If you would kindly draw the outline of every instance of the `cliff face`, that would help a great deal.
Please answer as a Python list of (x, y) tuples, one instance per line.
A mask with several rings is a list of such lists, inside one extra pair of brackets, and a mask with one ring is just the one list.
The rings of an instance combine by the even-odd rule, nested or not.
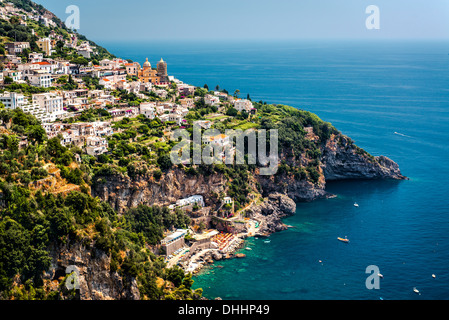
[(385, 156), (373, 157), (368, 154), (358, 147), (351, 143), (350, 139), (343, 136), (332, 136), (322, 149), (322, 156), (321, 161), (325, 179), (328, 181), (333, 180), (356, 179), (395, 179), (402, 180), (407, 178), (401, 174), (399, 167), (395, 162)]
[(78, 242), (64, 245), (53, 245), (50, 249), (50, 256), (52, 259), (51, 266), (44, 276), (44, 280), (52, 281), (59, 280), (66, 275), (67, 268), (73, 268), (67, 273), (70, 273), (75, 266), (79, 274), (79, 292), (81, 300), (119, 300), (123, 299), (130, 300), (140, 300), (140, 294), (138, 289), (136, 280), (134, 278), (129, 280), (122, 278), (116, 271), (112, 272), (110, 269), (110, 258), (102, 251), (91, 247), (87, 247)]
[(92, 188), (92, 194), (99, 197), (110, 204), (117, 212), (122, 213), (128, 208), (136, 206), (140, 204), (155, 205), (168, 205), (174, 203), (178, 200), (185, 197), (198, 194), (202, 195), (207, 199), (212, 198), (213, 194), (218, 194), (225, 190), (225, 179), (223, 175), (219, 174), (212, 174), (208, 176), (200, 175), (192, 176), (177, 168), (167, 172), (157, 182), (154, 178), (145, 175), (137, 176), (134, 180), (125, 175), (117, 175), (104, 177), (105, 183), (96, 184)]
[(319, 198), (324, 197), (328, 194), (325, 190), (325, 183), (324, 178), (321, 178), (318, 184), (314, 184), (308, 181), (304, 180), (298, 180), (294, 178), (294, 176), (282, 174), (278, 176), (259, 176), (258, 180), (262, 187), (264, 195), (268, 195), (272, 193), (278, 193), (286, 195), (296, 201), (310, 201)]
[[(342, 135), (332, 135), (320, 148), (321, 152), (319, 173), (320, 175), (317, 183), (313, 183), (305, 179), (297, 179), (294, 175), (285, 173), (268, 176), (255, 175), (252, 181), (260, 184), (263, 196), (266, 197), (271, 194), (283, 194), (296, 201), (311, 201), (315, 199), (330, 196), (325, 190), (326, 181), (348, 179), (408, 179), (401, 174), (398, 164), (384, 156), (373, 157), (352, 143), (350, 139)], [(196, 194), (203, 195), (208, 204), (222, 192), (226, 193), (226, 178), (222, 174), (214, 173), (207, 175), (188, 175), (182, 169), (175, 168), (165, 173), (157, 182), (152, 176), (140, 175), (132, 179), (126, 175), (114, 175), (97, 178), (103, 182), (93, 184), (92, 194), (109, 203), (117, 212), (122, 213), (128, 208), (141, 204), (154, 205), (168, 205), (188, 196)], [(285, 154), (281, 153), (280, 159), (292, 162)], [(303, 157), (298, 165), (304, 166), (308, 163)]]

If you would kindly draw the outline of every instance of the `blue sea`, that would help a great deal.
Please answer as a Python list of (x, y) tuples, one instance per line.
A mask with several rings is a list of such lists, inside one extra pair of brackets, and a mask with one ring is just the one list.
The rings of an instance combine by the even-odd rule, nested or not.
[[(265, 244), (263, 238), (248, 238), (246, 245), (253, 250), (242, 249), (247, 258), (221, 261), (202, 271), (195, 279), (194, 288), (203, 288), (205, 297), (229, 299), (401, 299), (449, 299), (449, 146), (449, 42), (413, 41), (324, 41), (304, 41), (254, 42), (250, 41), (220, 42), (99, 43), (116, 55), (143, 63), (147, 56), (154, 67), (161, 57), (168, 63), (168, 73), (189, 84), (225, 88), (231, 93), (238, 88), (242, 97), (250, 96), (252, 100), (286, 104), (313, 112), (336, 127), (373, 155), (385, 155), (397, 162), (409, 181), (348, 181), (327, 183), (327, 189), (337, 198), (297, 204), (296, 215), (285, 219), (285, 223), (294, 227), (270, 236), (271, 242)], [(365, 271), (369, 265), (376, 265), (383, 276), (379, 289), (367, 289), (365, 282), (368, 275)], [(336, 239), (346, 236), (351, 240), (346, 244)], [(421, 294), (413, 292), (415, 286)]]

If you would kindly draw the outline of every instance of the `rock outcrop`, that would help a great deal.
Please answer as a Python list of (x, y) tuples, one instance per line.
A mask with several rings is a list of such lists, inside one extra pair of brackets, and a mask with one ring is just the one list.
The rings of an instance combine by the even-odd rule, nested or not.
[(260, 222), (257, 234), (261, 234), (264, 235), (287, 229), (287, 226), (280, 220), (284, 217), (289, 216), (294, 214), (296, 210), (296, 203), (286, 195), (278, 193), (273, 193), (268, 196), (265, 201), (258, 205), (254, 206), (247, 210), (247, 216), (248, 216)]
[(78, 242), (70, 244), (62, 245), (54, 245), (50, 248), (51, 266), (44, 276), (44, 280), (52, 281), (56, 280), (60, 281), (68, 273), (75, 271), (78, 275), (80, 300), (140, 300), (140, 295), (135, 278), (126, 280), (115, 271), (110, 271), (110, 258), (102, 251), (93, 247), (87, 247)]
[(322, 167), (326, 181), (352, 179), (395, 179), (402, 180), (407, 178), (401, 174), (399, 167), (395, 162), (385, 156), (373, 157), (352, 143), (350, 139), (340, 135), (339, 137), (333, 136), (328, 140), (326, 144), (322, 149), (322, 155), (321, 159)]
[(132, 179), (126, 175), (115, 175), (103, 177), (104, 182), (95, 184), (92, 188), (92, 194), (99, 197), (110, 204), (117, 212), (122, 213), (128, 208), (136, 206), (140, 204), (155, 205), (169, 205), (182, 198), (192, 195), (200, 194), (207, 199), (212, 199), (214, 194), (217, 195), (221, 192), (225, 191), (225, 179), (223, 175), (215, 173), (207, 176), (203, 175), (188, 175), (183, 170), (175, 168), (162, 175), (162, 177), (157, 181), (150, 175), (140, 175)]

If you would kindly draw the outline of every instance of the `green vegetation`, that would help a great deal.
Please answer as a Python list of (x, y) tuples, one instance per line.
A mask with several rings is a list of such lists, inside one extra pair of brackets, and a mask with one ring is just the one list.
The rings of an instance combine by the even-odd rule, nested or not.
[[(179, 127), (173, 122), (161, 122), (158, 117), (152, 120), (142, 115), (134, 118), (125, 118), (112, 124), (116, 132), (108, 138), (109, 152), (96, 157), (87, 155), (78, 147), (61, 146), (61, 136), (49, 138), (37, 119), (19, 109), (7, 110), (0, 106), (0, 299), (77, 299), (77, 292), (65, 290), (66, 276), (58, 280), (58, 289), (49, 289), (51, 280), (43, 276), (53, 263), (49, 250), (63, 244), (70, 246), (81, 243), (93, 256), (100, 249), (110, 258), (110, 272), (118, 272), (126, 289), (135, 278), (143, 299), (197, 299), (201, 297), (201, 289), (192, 291), (192, 277), (177, 266), (167, 269), (163, 258), (153, 253), (167, 229), (188, 227), (192, 220), (181, 210), (172, 211), (164, 207), (140, 205), (119, 215), (109, 204), (91, 196), (89, 189), (105, 183), (113, 176), (126, 175), (133, 180), (144, 178), (160, 184), (170, 170), (182, 171), (187, 177), (223, 175), (226, 186), (226, 195), (233, 199), (235, 211), (243, 209), (255, 196), (259, 197), (263, 190), (257, 179), (257, 166), (245, 164), (182, 165), (173, 166), (168, 154), (179, 141), (170, 141), (170, 133)], [(279, 148), (283, 156), (273, 182), (285, 183), (288, 178), (318, 184), (322, 181), (321, 149), (334, 134), (338, 143), (373, 162), (375, 158), (353, 144), (352, 140), (342, 135), (331, 125), (312, 113), (287, 106), (253, 102), (258, 113), (238, 112), (229, 102), (223, 101), (217, 106), (206, 106), (204, 96), (211, 93), (207, 84), (194, 91), (195, 104), (185, 118), (189, 122), (184, 126), (189, 133), (193, 133), (193, 121), (209, 119), (213, 124), (212, 128), (220, 130), (277, 129), (279, 136)], [(0, 20), (0, 54), (5, 55), (4, 43), (15, 40), (30, 42), (31, 50), (25, 50), (20, 56), (24, 62), (31, 51), (40, 52), (35, 42), (41, 37), (46, 37), (53, 31), (68, 39), (70, 32), (59, 19), (53, 18), (58, 27), (46, 27), (42, 24), (31, 21), (23, 27), (17, 17), (8, 21)], [(74, 49), (64, 47), (64, 41), (57, 41), (53, 58), (65, 59), (82, 66), (97, 64), (100, 59), (115, 57), (105, 49), (90, 41), (99, 53), (89, 60), (77, 54)], [(115, 90), (111, 93), (127, 106), (137, 106), (146, 101), (178, 101), (176, 84), (172, 83), (168, 90), (168, 99), (161, 98), (154, 92), (143, 92), (145, 99), (124, 90)], [(64, 123), (102, 121), (112, 119), (106, 109), (87, 109), (73, 118), (65, 119)], [(55, 90), (15, 83), (7, 76), (0, 92), (9, 91), (22, 92), (28, 99), (33, 94)], [(63, 90), (73, 90), (79, 86), (70, 76), (60, 76), (55, 82)], [(9, 0), (25, 11), (35, 9), (42, 13), (46, 12), (44, 8), (27, 0)], [(97, 78), (83, 77), (87, 89), (102, 89)], [(212, 202), (218, 202), (224, 195), (212, 195)], [(206, 229), (204, 222), (199, 224), (199, 230)], [(77, 34), (79, 40), (88, 41), (84, 36)], [(239, 97), (240, 91), (235, 89), (234, 96)], [(231, 205), (226, 205), (223, 210), (230, 211)], [(31, 35), (32, 28), (38, 36)], [(200, 209), (195, 204), (194, 211)]]
[[(1, 127), (9, 133), (0, 135), (0, 198), (2, 205), (0, 209), (0, 293), (3, 298), (26, 299), (76, 299), (76, 293), (67, 291), (63, 285), (65, 278), (60, 284), (57, 290), (48, 290), (49, 280), (43, 277), (44, 272), (50, 267), (51, 259), (49, 248), (53, 245), (83, 243), (87, 250), (101, 250), (111, 257), (111, 272), (117, 271), (123, 278), (125, 287), (130, 285), (130, 279), (136, 278), (142, 299), (192, 299), (201, 297), (201, 290), (189, 290), (192, 284), (191, 275), (186, 275), (177, 268), (166, 269), (163, 259), (153, 254), (147, 247), (161, 241), (164, 229), (186, 227), (190, 224), (190, 219), (181, 211), (170, 212), (167, 208), (139, 206), (120, 216), (106, 203), (89, 195), (85, 186), (90, 183), (92, 158), (84, 157), (85, 161), (74, 169), (73, 164), (75, 152), (81, 152), (76, 148), (70, 149), (61, 145), (58, 137), (48, 139), (40, 124), (33, 116), (23, 113), (20, 109), (10, 110), (0, 108), (0, 120), (5, 124), (11, 120), (11, 125)], [(79, 191), (71, 191), (66, 196), (31, 188), (30, 183), (47, 177), (50, 173), (44, 168), (50, 163), (56, 164), (62, 178), (79, 187)], [(156, 284), (157, 278), (174, 283), (174, 288), (167, 291)], [(19, 141), (26, 138), (29, 144), (19, 148)]]

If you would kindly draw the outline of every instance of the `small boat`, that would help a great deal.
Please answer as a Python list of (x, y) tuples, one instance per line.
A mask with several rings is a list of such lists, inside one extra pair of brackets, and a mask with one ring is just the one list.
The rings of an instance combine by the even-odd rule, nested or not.
[(349, 243), (349, 238), (348, 240), (346, 236), (345, 238), (338, 237), (337, 239), (340, 241), (347, 243)]
[(356, 207), (360, 207), (359, 206), (357, 203), (354, 203), (355, 208)]
[(433, 276), (431, 277), (436, 278), (436, 275), (434, 274), (431, 275)]
[(419, 290), (415, 287), (414, 286), (413, 290), (415, 293), (420, 294)]
[(253, 250), (249, 247), (244, 248), (247, 250)]
[(272, 241), (268, 239), (269, 240), (264, 240), (264, 243), (270, 243)]
[(381, 278), (383, 278), (383, 275), (379, 273), (378, 272), (378, 277)]

